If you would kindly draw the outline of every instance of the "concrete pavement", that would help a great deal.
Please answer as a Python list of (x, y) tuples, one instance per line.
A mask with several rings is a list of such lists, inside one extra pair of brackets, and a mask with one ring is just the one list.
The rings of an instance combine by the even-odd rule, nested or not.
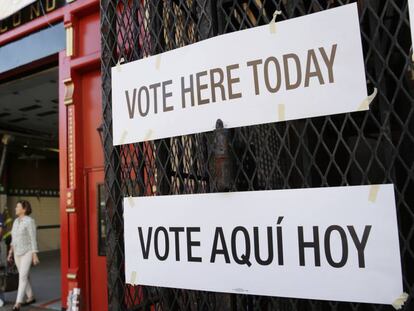
[[(27, 311), (31, 310), (35, 311), (52, 310), (61, 310), (61, 286), (60, 263), (60, 251), (54, 251), (50, 252), (39, 253), (40, 265), (31, 269), (31, 282), (37, 302), (33, 306), (22, 307), (21, 311)], [(6, 302), (6, 306), (0, 307), (0, 311), (7, 311), (12, 310), (17, 293), (16, 291), (5, 294)]]

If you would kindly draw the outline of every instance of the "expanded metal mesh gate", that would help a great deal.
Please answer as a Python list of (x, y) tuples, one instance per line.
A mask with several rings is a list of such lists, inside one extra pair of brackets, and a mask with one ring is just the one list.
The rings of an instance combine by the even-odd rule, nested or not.
[[(282, 10), (278, 20), (287, 19), (327, 9), (355, 1), (309, 0), (101, 0), (103, 116), (107, 197), (107, 258), (109, 310), (352, 310), (393, 310), (390, 306), (275, 298), (126, 285), (124, 277), (123, 213), (122, 200), (124, 196), (140, 196), (251, 190), (275, 189), (395, 183), (404, 289), (412, 298), (414, 290), (414, 73), (410, 50), (411, 44), (407, 0), (358, 0), (368, 89), (370, 93), (376, 87), (379, 93), (368, 112), (361, 112), (225, 130), (217, 122), (217, 131), (116, 147), (112, 145), (111, 87), (111, 68), (122, 57), (128, 62), (193, 43), (214, 36), (269, 23), (275, 10)], [(403, 310), (414, 310), (414, 302), (410, 297)], [(217, 120), (211, 120), (213, 126)]]

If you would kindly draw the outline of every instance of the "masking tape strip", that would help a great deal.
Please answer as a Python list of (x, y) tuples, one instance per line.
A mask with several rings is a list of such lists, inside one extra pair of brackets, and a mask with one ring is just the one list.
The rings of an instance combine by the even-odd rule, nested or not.
[(275, 32), (276, 34), (276, 19), (277, 15), (283, 14), (282, 13), (282, 11), (276, 10), (275, 11), (273, 15), (273, 17), (269, 24), (270, 33), (274, 34)]
[(117, 71), (120, 72), (121, 72), (121, 66), (120, 66), (125, 60), (123, 57), (119, 59), (116, 65)]
[(137, 272), (136, 271), (132, 271), (130, 277), (130, 284), (135, 285), (136, 283)]
[(151, 129), (149, 129), (144, 137), (144, 141), (152, 140), (151, 139), (151, 138), (153, 135), (153, 130)]
[(376, 201), (380, 186), (381, 185), (371, 185), (370, 187), (368, 200), (373, 203), (377, 202)]
[(156, 57), (156, 69), (158, 70), (160, 69), (161, 59), (161, 54), (158, 54)]
[(286, 120), (285, 115), (285, 105), (283, 104), (279, 104), (278, 107), (278, 115), (279, 121), (284, 121)]
[(135, 205), (134, 201), (132, 196), (128, 196), (128, 202), (131, 207), (134, 207)]
[(124, 130), (121, 135), (120, 141), (119, 141), (121, 145), (123, 145), (128, 134), (128, 131)]
[(369, 106), (376, 96), (378, 92), (377, 88), (374, 88), (374, 89), (373, 93), (363, 100), (358, 109), (358, 111), (362, 111), (370, 109), (369, 108)]
[(241, 288), (236, 288), (232, 290), (240, 293), (248, 292), (249, 291)]
[(409, 296), (407, 293), (403, 292), (392, 304), (392, 305), (396, 310), (400, 310), (407, 300), (408, 300)]

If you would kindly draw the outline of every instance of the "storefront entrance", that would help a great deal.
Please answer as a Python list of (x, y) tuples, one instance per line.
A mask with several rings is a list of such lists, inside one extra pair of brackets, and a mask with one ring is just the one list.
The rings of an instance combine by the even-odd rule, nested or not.
[[(32, 280), (39, 306), (60, 308), (60, 281), (61, 277), (60, 266), (60, 220), (59, 197), (59, 160), (58, 137), (58, 68), (54, 66), (29, 75), (22, 76), (0, 84), (0, 129), (2, 136), (2, 155), (4, 159), (2, 173), (2, 210), (7, 209), (8, 214), (14, 219), (14, 208), (18, 200), (27, 200), (31, 203), (33, 210), (32, 217), (36, 220), (38, 244), (42, 265), (33, 269)], [(15, 300), (16, 292), (8, 293), (6, 298), (10, 301)]]
[[(104, 213), (105, 195), (102, 186), (104, 179), (103, 166), (101, 84), (100, 65), (99, 0), (73, 1), (48, 1), (38, 0), (10, 16), (12, 20), (22, 14), (22, 23), (6, 30), (7, 21), (3, 20), (0, 36), (0, 137), (12, 137), (8, 144), (4, 173), (9, 176), (3, 179), (7, 205), (11, 211), (17, 199), (27, 195), (34, 207), (41, 250), (41, 266), (33, 270), (33, 280), (40, 306), (59, 310), (68, 306), (67, 296), (76, 291), (81, 293), (77, 298), (82, 310), (107, 310), (106, 255), (106, 230)], [(30, 16), (36, 13), (36, 17), (23, 20), (27, 11)], [(44, 291), (49, 296), (41, 296)]]

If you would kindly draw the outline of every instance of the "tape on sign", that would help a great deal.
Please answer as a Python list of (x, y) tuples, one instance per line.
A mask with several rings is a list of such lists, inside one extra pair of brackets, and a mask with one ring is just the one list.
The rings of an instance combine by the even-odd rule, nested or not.
[(137, 273), (136, 271), (132, 271), (131, 273), (130, 280), (130, 284), (135, 285), (136, 283), (136, 279)]
[(117, 71), (120, 72), (121, 72), (121, 66), (120, 66), (125, 60), (123, 57), (119, 59), (116, 65)]
[(158, 54), (156, 57), (156, 69), (158, 70), (160, 69), (161, 59), (161, 54)]
[(408, 299), (409, 295), (408, 294), (404, 292), (392, 303), (392, 305), (396, 310), (400, 310), (405, 303)]
[(381, 185), (371, 185), (370, 187), (368, 200), (373, 203), (377, 202), (376, 201), (380, 186)]
[(270, 33), (276, 33), (276, 19), (277, 15), (283, 14), (282, 13), (282, 11), (276, 10), (275, 11), (273, 15), (273, 17), (269, 24)]
[(151, 138), (153, 135), (153, 130), (151, 129), (149, 129), (144, 137), (144, 141), (151, 140)]
[(369, 106), (376, 96), (378, 92), (376, 87), (374, 89), (373, 93), (363, 100), (358, 109), (358, 111), (362, 111), (370, 109), (369, 108)]
[(124, 144), (126, 138), (128, 134), (128, 131), (124, 130), (121, 135), (120, 142), (121, 145)]
[(246, 293), (249, 291), (241, 288), (236, 288), (232, 290), (240, 293)]
[(128, 196), (128, 202), (131, 207), (134, 207), (135, 205), (134, 201), (132, 196)]
[(286, 120), (285, 113), (285, 105), (283, 104), (279, 104), (278, 107), (278, 117), (279, 121), (284, 121)]

